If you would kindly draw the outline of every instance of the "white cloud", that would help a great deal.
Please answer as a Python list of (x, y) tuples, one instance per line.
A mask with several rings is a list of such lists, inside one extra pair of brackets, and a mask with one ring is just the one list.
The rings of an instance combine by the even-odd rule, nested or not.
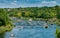
[(53, 3), (54, 4), (58, 2), (54, 1), (46, 2), (48, 1), (43, 1), (40, 3), (47, 3), (45, 4), (49, 3)]
[(51, 1), (47, 2), (48, 1), (42, 1), (41, 4), (43, 6), (54, 6), (59, 4), (55, 1)]
[(15, 0), (12, 2), (10, 3), (13, 5), (17, 5), (17, 1)]
[(16, 3), (11, 3), (12, 5), (16, 5)]

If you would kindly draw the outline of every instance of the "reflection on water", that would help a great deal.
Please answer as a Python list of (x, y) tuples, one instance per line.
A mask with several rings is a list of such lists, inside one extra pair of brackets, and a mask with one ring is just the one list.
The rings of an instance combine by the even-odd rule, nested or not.
[[(45, 23), (44, 21), (31, 21), (31, 22), (24, 20), (26, 21), (18, 22), (14, 22), (14, 23), (16, 27), (11, 30), (13, 31), (9, 32), (6, 32), (5, 37), (6, 38), (11, 38), (10, 34), (11, 36), (12, 32), (14, 34), (14, 38), (55, 38), (55, 35), (56, 25), (50, 25), (49, 23), (48, 27), (49, 25), (49, 28), (45, 28), (43, 27)], [(21, 28), (22, 27), (24, 28)]]

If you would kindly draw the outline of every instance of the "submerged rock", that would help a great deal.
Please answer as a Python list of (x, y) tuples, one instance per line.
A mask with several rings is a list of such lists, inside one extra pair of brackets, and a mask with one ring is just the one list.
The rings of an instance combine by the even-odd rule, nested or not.
[(22, 26), (18, 26), (18, 28), (23, 29), (25, 27)]
[(51, 25), (53, 25), (52, 23)]
[(14, 34), (12, 32), (11, 37), (14, 37)]

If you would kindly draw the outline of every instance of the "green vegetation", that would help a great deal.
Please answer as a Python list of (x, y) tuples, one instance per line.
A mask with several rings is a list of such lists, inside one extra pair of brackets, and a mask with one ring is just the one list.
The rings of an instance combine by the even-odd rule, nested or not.
[[(33, 18), (31, 19), (35, 20), (50, 20), (50, 18), (53, 22), (52, 18), (54, 18), (54, 22), (59, 25), (60, 25), (60, 6), (57, 5), (53, 7), (46, 7), (48, 6), (40, 7), (32, 7), (20, 8), (8, 8), (5, 10), (9, 10), (8, 13), (10, 17), (15, 17), (27, 19)], [(56, 18), (56, 19), (55, 20), (55, 18)]]
[(60, 14), (59, 16), (60, 10), (60, 6), (50, 7), (45, 7), (47, 6), (43, 7), (33, 7), (21, 8), (12, 8), (8, 11), (11, 11), (9, 12), (10, 16), (21, 17), (34, 18), (41, 18), (45, 19), (54, 18), (60, 18)]
[[(0, 8), (0, 37), (3, 38), (5, 32), (8, 31), (9, 31), (13, 28), (11, 20), (10, 21), (9, 17), (16, 17), (21, 18), (30, 19), (30, 18), (34, 20), (50, 20), (50, 19), (59, 25), (60, 25), (60, 6), (57, 6), (57, 5), (53, 7), (46, 7), (48, 6), (40, 7), (33, 7), (21, 8)], [(60, 37), (59, 35), (60, 33), (60, 32), (56, 31), (57, 35), (58, 36), (56, 37)], [(54, 18), (54, 19), (53, 20), (53, 18)], [(55, 18), (56, 18), (56, 19), (55, 20)]]
[(0, 9), (0, 38), (4, 38), (4, 33), (11, 30), (13, 27), (10, 21), (11, 21), (9, 18), (9, 17), (6, 10), (4, 9)]
[[(44, 7), (26, 7), (26, 8), (22, 8), (20, 7), (20, 8), (4, 8), (4, 9), (2, 8), (0, 10), (1, 11), (1, 14), (0, 15), (1, 17), (0, 17), (0, 21), (1, 21), (1, 18), (2, 20), (5, 20), (4, 22), (6, 22), (4, 24), (7, 24), (11, 22), (7, 22), (7, 20), (10, 20), (8, 19), (9, 17), (18, 17), (18, 18), (23, 18), (23, 19), (30, 19), (30, 18), (34, 20), (50, 20), (50, 19), (55, 22), (56, 24), (60, 25), (60, 6), (57, 5), (53, 7), (47, 7), (47, 6), (44, 6)], [(3, 12), (3, 15), (2, 15), (2, 12)], [(5, 19), (4, 19), (4, 16), (5, 16)], [(6, 16), (8, 15), (9, 17)], [(6, 13), (8, 14), (6, 15)], [(2, 24), (2, 22), (0, 22)], [(6, 17), (7, 17), (7, 18)]]
[(20, 17), (27, 18), (40, 18), (45, 19), (56, 18), (60, 19), (60, 6), (57, 6), (57, 5), (53, 7), (46, 7), (48, 6), (40, 7), (32, 7), (20, 8), (4, 8), (5, 12), (1, 9), (0, 10), (4, 12), (4, 13), (7, 12), (10, 17), (15, 17), (22, 18)]
[(5, 32), (11, 31), (10, 30), (14, 27), (10, 25), (6, 25), (8, 26), (0, 26), (0, 38), (4, 38)]
[(60, 31), (57, 27), (56, 32), (56, 37), (59, 38), (60, 38)]

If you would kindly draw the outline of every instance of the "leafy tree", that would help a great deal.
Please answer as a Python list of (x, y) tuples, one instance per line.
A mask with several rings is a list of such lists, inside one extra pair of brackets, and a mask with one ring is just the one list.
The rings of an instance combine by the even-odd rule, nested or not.
[[(6, 10), (4, 9), (0, 9), (0, 25), (7, 25), (8, 21), (9, 21)], [(2, 22), (3, 22), (3, 23), (2, 24)]]

